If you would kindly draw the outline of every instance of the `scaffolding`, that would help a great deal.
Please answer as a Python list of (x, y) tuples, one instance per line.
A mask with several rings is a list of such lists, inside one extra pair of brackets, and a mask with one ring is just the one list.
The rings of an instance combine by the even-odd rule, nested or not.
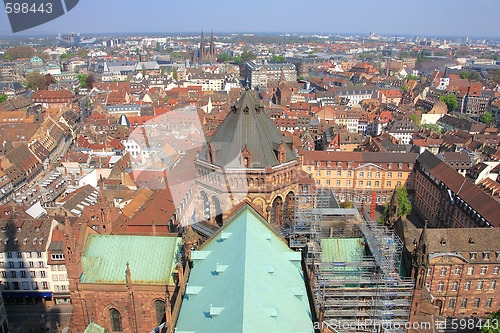
[[(391, 231), (373, 221), (367, 220), (355, 209), (345, 209), (339, 208), (330, 190), (318, 189), (296, 195), (294, 224), (288, 235), (291, 248), (306, 252), (307, 264), (313, 278), (311, 282), (317, 307), (324, 325), (329, 325), (333, 332), (406, 332), (405, 325), (409, 319), (413, 286), (412, 279), (401, 277), (400, 267), (403, 245), (400, 239)], [(335, 249), (343, 251), (344, 257), (333, 257), (321, 247), (329, 242), (336, 243)], [(342, 244), (354, 244), (353, 253), (347, 248), (342, 249)]]

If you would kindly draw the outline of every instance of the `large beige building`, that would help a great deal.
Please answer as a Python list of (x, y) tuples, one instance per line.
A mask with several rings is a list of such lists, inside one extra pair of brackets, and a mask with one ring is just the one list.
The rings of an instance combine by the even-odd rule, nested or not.
[(251, 61), (245, 63), (245, 78), (252, 89), (256, 87), (262, 86), (266, 87), (269, 82), (276, 81), (297, 81), (297, 73), (296, 69), (294, 65), (289, 63), (259, 63)]
[(302, 157), (302, 171), (306, 172), (311, 175), (317, 184), (325, 188), (331, 188), (337, 199), (341, 202), (348, 201), (358, 203), (371, 202), (371, 196), (375, 193), (377, 203), (383, 204), (388, 201), (395, 187), (404, 186), (411, 189), (412, 183), (412, 169), (418, 154), (414, 153), (403, 154), (379, 152), (344, 152), (322, 151), (305, 151)]

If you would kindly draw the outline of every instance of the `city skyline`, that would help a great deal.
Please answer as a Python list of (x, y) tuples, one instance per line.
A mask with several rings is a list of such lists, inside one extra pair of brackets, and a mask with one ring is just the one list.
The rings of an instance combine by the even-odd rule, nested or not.
[[(464, 0), (435, 2), (427, 0), (418, 3), (402, 4), (392, 0), (376, 3), (365, 0), (357, 0), (355, 4), (351, 2), (347, 3), (327, 2), (319, 3), (315, 8), (303, 15), (303, 3), (296, 1), (275, 1), (271, 3), (258, 0), (250, 4), (244, 3), (240, 4), (219, 0), (207, 4), (200, 1), (193, 1), (189, 3), (168, 3), (150, 0), (142, 15), (137, 15), (140, 11), (136, 4), (126, 0), (118, 7), (112, 2), (98, 2), (94, 0), (87, 0), (79, 3), (73, 10), (54, 20), (42, 25), (16, 34), (12, 34), (5, 11), (0, 12), (0, 34), (22, 35), (37, 34), (54, 34), (67, 32), (90, 33), (157, 33), (162, 31), (175, 33), (202, 30), (213, 30), (222, 33), (242, 33), (246, 32), (263, 33), (296, 32), (300, 31), (330, 34), (366, 34), (372, 31), (381, 35), (436, 36), (462, 36), (492, 38), (499, 38), (500, 22), (494, 17), (500, 10), (500, 3), (490, 0), (475, 1), (474, 6)], [(255, 19), (243, 19), (251, 16)]]

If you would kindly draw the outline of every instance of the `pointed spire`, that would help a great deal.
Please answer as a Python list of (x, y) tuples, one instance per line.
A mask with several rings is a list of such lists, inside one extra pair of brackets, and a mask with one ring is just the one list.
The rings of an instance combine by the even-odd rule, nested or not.
[(128, 287), (130, 288), (132, 284), (131, 273), (129, 265), (129, 262), (127, 262), (126, 265), (127, 266), (126, 271), (126, 282)]
[(203, 29), (201, 32), (200, 50), (199, 54), (199, 58), (202, 62), (204, 60), (205, 52), (205, 43)]

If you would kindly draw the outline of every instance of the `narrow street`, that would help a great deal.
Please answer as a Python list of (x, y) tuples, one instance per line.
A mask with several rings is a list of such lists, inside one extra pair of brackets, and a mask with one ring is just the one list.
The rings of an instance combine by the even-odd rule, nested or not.
[(73, 305), (41, 306), (43, 305), (29, 306), (24, 305), (20, 306), (10, 305), (6, 307), (9, 324), (12, 333), (50, 332), (51, 333), (61, 332), (63, 328), (68, 327)]

